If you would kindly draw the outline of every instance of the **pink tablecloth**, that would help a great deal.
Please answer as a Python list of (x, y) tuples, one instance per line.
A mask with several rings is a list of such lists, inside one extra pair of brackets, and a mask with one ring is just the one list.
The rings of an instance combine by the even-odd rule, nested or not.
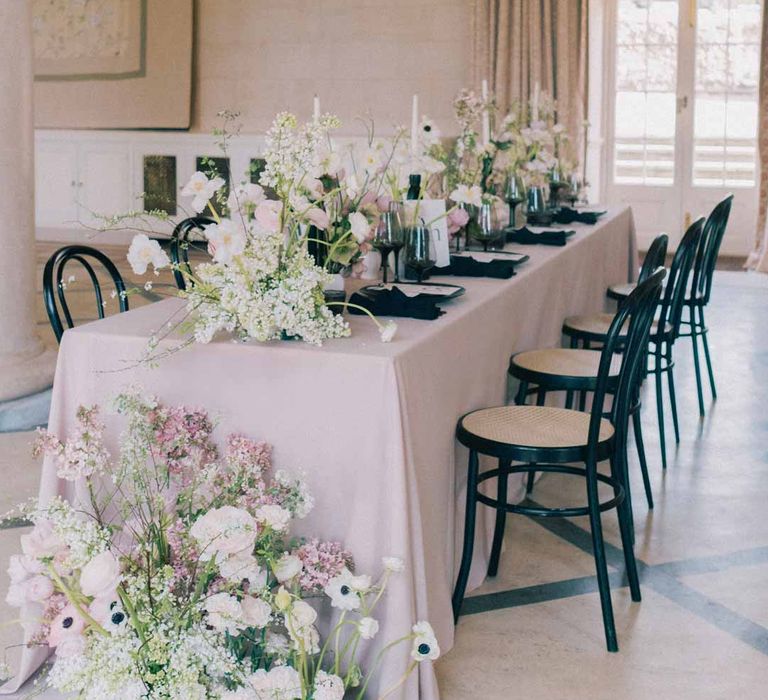
[[(433, 322), (398, 318), (399, 334), (391, 344), (380, 343), (375, 326), (365, 317), (351, 317), (353, 338), (332, 341), (317, 349), (300, 342), (236, 343), (226, 338), (183, 350), (153, 369), (135, 365), (150, 337), (181, 304), (172, 299), (66, 332), (59, 355), (49, 427), (63, 436), (71, 429), (76, 406), (106, 401), (128, 385), (141, 385), (164, 402), (200, 406), (220, 415), (220, 437), (233, 430), (272, 442), (278, 467), (304, 470), (318, 505), (298, 532), (341, 541), (353, 552), (360, 571), (378, 573), (382, 555), (399, 556), (407, 562), (407, 571), (394, 581), (381, 611), (380, 641), (398, 638), (418, 619), (428, 619), (434, 625), (443, 653), (452, 647), (454, 630), (450, 602), (461, 542), (465, 477), (466, 451), (454, 442), (455, 421), (466, 411), (505, 402), (507, 361), (512, 352), (561, 344), (561, 321), (568, 315), (604, 309), (606, 286), (632, 278), (636, 263), (633, 220), (629, 208), (609, 212), (597, 226), (574, 226), (577, 232), (565, 247), (510, 246), (531, 256), (513, 279), (442, 278), (466, 287), (465, 295), (445, 305), (446, 315)], [(401, 698), (437, 700), (438, 691), (432, 669), (427, 664), (402, 692)], [(492, 524), (491, 513), (482, 508), (472, 586), (483, 579)], [(377, 686), (388, 687), (406, 667), (408, 650), (403, 647), (387, 655)], [(45, 466), (40, 496), (65, 493), (50, 464)], [(119, 426), (109, 418), (108, 430), (114, 437)], [(28, 667), (38, 661), (28, 651)]]

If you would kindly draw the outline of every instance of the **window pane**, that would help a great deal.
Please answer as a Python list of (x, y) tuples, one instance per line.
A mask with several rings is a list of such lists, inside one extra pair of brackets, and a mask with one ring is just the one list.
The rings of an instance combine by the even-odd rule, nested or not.
[(674, 141), (676, 118), (678, 0), (619, 0), (618, 7), (615, 121), (614, 182), (626, 184), (671, 185), (674, 180)]
[(149, 211), (157, 210), (162, 211), (172, 216), (176, 214), (177, 209), (176, 204), (176, 156), (149, 155), (144, 157), (143, 166), (144, 210)]
[(699, 0), (696, 27), (696, 76), (695, 80), (693, 184), (699, 186), (730, 187), (753, 187), (756, 183), (756, 149), (760, 38), (760, 0)]

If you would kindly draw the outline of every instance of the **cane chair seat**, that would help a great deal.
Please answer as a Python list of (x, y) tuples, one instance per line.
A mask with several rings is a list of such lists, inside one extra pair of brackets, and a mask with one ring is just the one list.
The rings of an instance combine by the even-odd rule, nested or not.
[(620, 301), (625, 299), (636, 287), (638, 283), (633, 282), (629, 283), (617, 284), (608, 288), (607, 292), (607, 296), (612, 299)]
[[(515, 447), (543, 449), (563, 449), (585, 447), (588, 443), (588, 434), (591, 414), (573, 410), (544, 406), (504, 406), (477, 410), (461, 418), (460, 427), (468, 438), (474, 436), (482, 440)], [(613, 438), (614, 428), (608, 419), (602, 419), (599, 432), (599, 442), (604, 443)]]
[[(610, 325), (614, 317), (614, 313), (596, 313), (594, 314), (573, 316), (566, 319), (563, 325), (564, 332), (569, 335), (574, 334), (586, 336), (598, 341), (607, 334)], [(656, 319), (652, 323), (650, 333), (652, 339), (658, 335), (658, 324)], [(672, 325), (669, 323), (665, 323), (665, 334), (672, 332)], [(622, 331), (622, 337), (626, 332), (625, 327)]]
[[(602, 353), (598, 350), (560, 348), (534, 350), (518, 353), (510, 361), (510, 371), (521, 370), (526, 374), (535, 375), (553, 375), (576, 378), (597, 378)], [(618, 377), (621, 370), (621, 355), (615, 355), (612, 360), (608, 376)], [(531, 375), (530, 382), (537, 383)]]

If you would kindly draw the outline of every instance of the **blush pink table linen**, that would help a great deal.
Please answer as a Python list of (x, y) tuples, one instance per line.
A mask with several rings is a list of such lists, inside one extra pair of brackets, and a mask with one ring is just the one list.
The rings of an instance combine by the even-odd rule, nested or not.
[[(383, 556), (402, 557), (407, 570), (394, 578), (377, 614), (382, 623), (378, 643), (405, 635), (415, 620), (430, 620), (444, 655), (454, 644), (451, 595), (459, 560), (464, 511), (467, 453), (453, 438), (457, 419), (470, 410), (506, 403), (506, 370), (511, 353), (561, 344), (561, 325), (565, 316), (604, 310), (606, 287), (632, 279), (638, 266), (631, 209), (611, 210), (596, 226), (572, 225), (576, 232), (565, 247), (507, 246), (531, 256), (512, 279), (434, 278), (466, 287), (465, 295), (444, 305), (446, 314), (434, 322), (396, 318), (399, 330), (393, 343), (381, 344), (376, 326), (366, 317), (351, 316), (352, 338), (326, 342), (321, 349), (300, 342), (242, 343), (223, 337), (207, 345), (194, 345), (165, 359), (157, 369), (137, 364), (150, 338), (184, 303), (174, 298), (65, 332), (58, 359), (49, 428), (63, 437), (71, 430), (77, 405), (106, 404), (128, 386), (139, 386), (166, 403), (205, 408), (220, 419), (215, 435), (220, 440), (233, 431), (272, 443), (276, 467), (303, 471), (316, 500), (315, 510), (296, 528), (296, 534), (339, 540), (353, 553), (359, 571), (377, 574)], [(485, 575), (493, 524), (492, 511), (481, 507), (470, 587), (479, 586)], [(396, 696), (404, 700), (438, 700), (439, 693), (433, 668), (425, 663)], [(373, 699), (397, 680), (409, 662), (409, 649), (404, 644), (388, 654), (370, 694)], [(45, 500), (56, 494), (77, 498), (72, 486), (57, 479), (52, 463), (45, 463), (39, 495)], [(18, 681), (28, 677), (45, 657), (45, 653), (25, 650)], [(113, 449), (121, 427), (116, 417), (105, 415)], [(511, 499), (523, 497), (522, 481), (511, 486)], [(11, 681), (1, 692), (13, 692), (19, 685)]]

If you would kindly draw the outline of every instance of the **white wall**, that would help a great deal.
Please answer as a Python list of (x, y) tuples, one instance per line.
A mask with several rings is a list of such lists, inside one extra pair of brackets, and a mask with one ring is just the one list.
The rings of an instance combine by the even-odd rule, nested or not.
[(223, 108), (240, 111), (244, 132), (263, 133), (277, 111), (292, 110), (302, 118), (311, 117), (313, 94), (319, 94), (322, 112), (335, 112), (343, 121), (342, 134), (364, 134), (364, 128), (354, 118), (370, 109), (376, 119), (378, 133), (389, 133), (393, 124), (409, 124), (412, 93), (419, 92), (421, 111), (436, 119), (445, 134), (455, 133), (451, 101), (459, 89), (469, 84), (472, 46), (471, 37), (472, 2), (465, 0), (196, 0), (193, 84), (193, 130), (208, 132), (218, 123), (216, 113)]

